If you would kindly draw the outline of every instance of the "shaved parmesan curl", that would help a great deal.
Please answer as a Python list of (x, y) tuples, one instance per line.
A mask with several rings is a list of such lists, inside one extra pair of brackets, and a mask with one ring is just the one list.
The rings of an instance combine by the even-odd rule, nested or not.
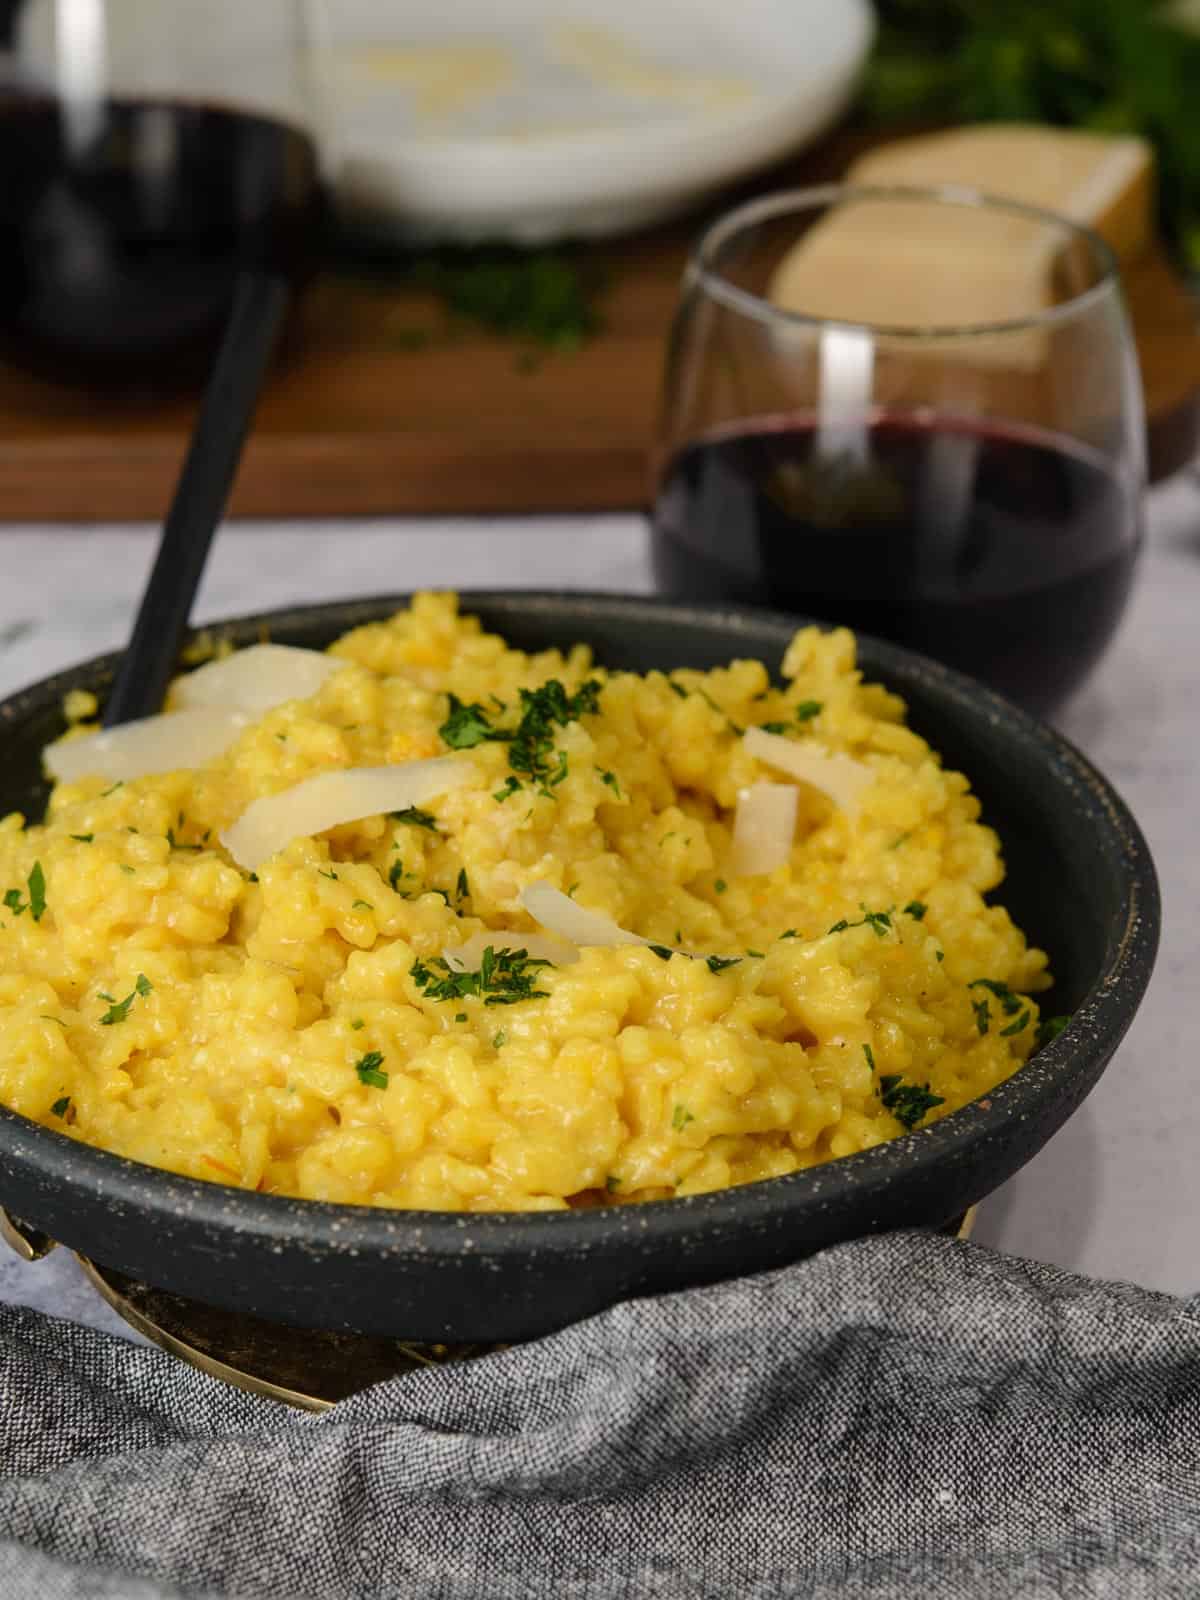
[(469, 759), (441, 757), (382, 767), (345, 769), (321, 773), (277, 794), (255, 800), (242, 816), (221, 834), (221, 841), (239, 866), (252, 871), (298, 837), (314, 836), (332, 828), (388, 812), (417, 807), (468, 782), (475, 769)]

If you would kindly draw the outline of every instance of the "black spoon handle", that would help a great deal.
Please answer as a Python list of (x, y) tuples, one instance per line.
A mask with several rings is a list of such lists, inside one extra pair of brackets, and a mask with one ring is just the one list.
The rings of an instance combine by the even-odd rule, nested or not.
[(109, 728), (159, 711), (177, 662), (178, 652), (215, 531), (224, 511), (267, 368), (286, 314), (290, 293), (286, 280), (268, 273), (246, 273), (241, 276), (227, 327), (165, 524), (153, 568), (130, 639), (106, 703), (102, 725)]

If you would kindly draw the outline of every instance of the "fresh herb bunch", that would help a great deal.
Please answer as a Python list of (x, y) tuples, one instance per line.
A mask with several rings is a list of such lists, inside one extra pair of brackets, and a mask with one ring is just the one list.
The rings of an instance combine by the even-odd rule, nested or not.
[(869, 121), (878, 125), (1031, 121), (1109, 133), (1138, 133), (1155, 144), (1159, 164), (1162, 224), (1165, 237), (1192, 270), (1200, 270), (1200, 123), (1192, 107), (1200, 74), (1200, 7), (1193, 0), (970, 0), (877, 0), (881, 34), (866, 79), (862, 110)]
[(491, 247), (468, 250), (444, 250), (419, 259), (412, 268), (411, 282), (441, 299), (450, 315), (506, 337), (523, 339), (548, 350), (571, 352), (600, 330), (601, 322), (594, 303), (597, 280), (564, 251), (526, 251), (513, 248)]

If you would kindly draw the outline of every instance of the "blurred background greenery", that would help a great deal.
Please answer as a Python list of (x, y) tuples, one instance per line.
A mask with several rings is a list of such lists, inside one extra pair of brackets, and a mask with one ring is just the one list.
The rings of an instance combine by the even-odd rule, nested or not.
[(1200, 271), (1200, 0), (958, 0), (875, 0), (882, 30), (866, 79), (860, 115), (879, 126), (1020, 120), (1146, 136), (1156, 147), (1160, 176), (1162, 224), (1166, 240), (1193, 273)]

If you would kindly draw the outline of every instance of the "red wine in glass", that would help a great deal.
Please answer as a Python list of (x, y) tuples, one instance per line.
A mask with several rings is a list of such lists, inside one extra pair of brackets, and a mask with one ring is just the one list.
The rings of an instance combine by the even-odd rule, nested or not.
[(1073, 440), (1034, 428), (933, 416), (884, 417), (865, 426), (866, 455), (823, 453), (814, 421), (800, 416), (774, 416), (719, 430), (688, 445), (665, 467), (654, 513), (653, 556), (659, 583), (668, 592), (703, 600), (730, 600), (794, 610), (891, 638), (973, 674), (1040, 712), (1056, 706), (1086, 677), (1108, 643), (1126, 602), (1140, 541), (1139, 497), (1109, 461)]
[(1141, 542), (1145, 424), (1134, 348), (1113, 255), (1096, 235), (1053, 213), (960, 190), (834, 186), (760, 196), (712, 223), (690, 258), (668, 348), (653, 517), (653, 557), (660, 589), (694, 599), (767, 605), (894, 640), (981, 679), (1039, 713), (1053, 711), (1084, 681), (1108, 646), (1127, 603)]
[(186, 387), (207, 373), (227, 318), (238, 273), (247, 268), (268, 268), (299, 284), (312, 272), (318, 252), (326, 208), (316, 147), (307, 134), (283, 121), (231, 107), (153, 98), (110, 98), (96, 103), (83, 132), (69, 105), (53, 96), (14, 91), (0, 98), (0, 355), (47, 378), (108, 387)]

